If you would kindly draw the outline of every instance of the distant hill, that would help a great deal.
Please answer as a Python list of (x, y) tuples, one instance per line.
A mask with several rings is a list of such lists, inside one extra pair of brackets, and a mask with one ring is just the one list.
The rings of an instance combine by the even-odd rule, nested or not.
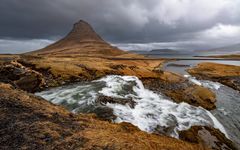
[(239, 44), (231, 45), (217, 48), (206, 50), (200, 50), (202, 51), (198, 50), (197, 52), (202, 52), (207, 53), (205, 52), (212, 54), (236, 54), (240, 53), (240, 42)]
[(150, 55), (158, 55), (165, 54), (163, 55), (168, 54), (170, 54), (168, 55), (173, 54), (181, 54), (181, 52), (176, 50), (170, 49), (152, 49), (154, 50), (147, 51), (133, 50), (131, 52), (139, 54)]
[(128, 54), (128, 53), (119, 49), (118, 48), (111, 45), (102, 39), (86, 21), (80, 20), (80, 21), (74, 24), (73, 29), (69, 32), (67, 36), (60, 40), (42, 49), (34, 51), (25, 54), (38, 55), (49, 55), (53, 56), (58, 55), (70, 55), (75, 54), (73, 55), (88, 56), (113, 56), (124, 55)]
[(137, 54), (147, 54), (151, 51), (139, 50), (130, 50), (129, 52)]
[(180, 52), (175, 50), (169, 49), (154, 49), (150, 51), (149, 54), (154, 54), (152, 55), (157, 54), (178, 54), (182, 52)]

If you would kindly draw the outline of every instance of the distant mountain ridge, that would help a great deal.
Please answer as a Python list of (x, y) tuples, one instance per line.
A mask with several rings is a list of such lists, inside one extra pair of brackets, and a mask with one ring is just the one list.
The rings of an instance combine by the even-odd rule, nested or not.
[(206, 52), (213, 53), (228, 54), (230, 53), (235, 54), (240, 53), (240, 43), (238, 44), (236, 44), (222, 47), (206, 50), (200, 50), (202, 51), (198, 50), (197, 52)]
[(153, 54), (158, 54), (161, 53), (159, 54), (164, 53), (175, 53), (173, 54), (181, 53), (179, 51), (171, 49), (154, 49), (152, 50), (148, 53)]
[(168, 55), (174, 54), (175, 55), (180, 54), (184, 54), (184, 52), (176, 50), (170, 49), (152, 49), (154, 50), (146, 51), (135, 50), (131, 51), (131, 52), (139, 54), (150, 55), (158, 55), (165, 54), (163, 55), (170, 54)]

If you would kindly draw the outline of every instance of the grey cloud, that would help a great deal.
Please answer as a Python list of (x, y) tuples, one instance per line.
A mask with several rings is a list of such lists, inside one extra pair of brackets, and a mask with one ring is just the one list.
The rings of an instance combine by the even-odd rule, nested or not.
[(9, 40), (4, 39), (6, 40), (0, 40), (0, 53), (5, 54), (9, 54), (22, 53), (34, 50), (39, 49), (54, 42), (54, 41), (42, 39), (23, 40), (13, 40), (7, 39)]
[[(88, 21), (104, 39), (113, 43), (171, 43), (175, 42), (196, 43), (187, 45), (186, 48), (210, 47), (214, 45), (214, 40), (209, 43), (192, 41), (206, 41), (204, 36), (199, 37), (199, 32), (204, 32), (220, 24), (240, 26), (240, 18), (239, 14), (240, 0), (170, 0), (130, 0), (70, 0), (43, 0), (39, 1), (27, 0), (1, 0), (0, 11), (1, 16), (0, 29), (0, 39), (10, 38), (16, 40), (46, 39), (51, 40), (56, 40), (65, 35), (71, 28), (73, 23), (80, 19)], [(216, 40), (223, 40), (222, 39), (215, 39), (217, 45), (220, 42)], [(226, 44), (231, 44), (231, 40), (228, 40)]]

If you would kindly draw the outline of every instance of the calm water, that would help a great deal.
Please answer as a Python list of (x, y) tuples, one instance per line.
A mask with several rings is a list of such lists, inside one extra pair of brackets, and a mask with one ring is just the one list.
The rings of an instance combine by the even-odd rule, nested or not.
[[(189, 68), (193, 67), (200, 63), (205, 62), (210, 62), (222, 64), (233, 65), (240, 66), (240, 61), (236, 61), (216, 60), (180, 60), (178, 61), (174, 61), (166, 63), (163, 67), (163, 69), (168, 71), (175, 72), (181, 74), (188, 74), (185, 70)], [(179, 65), (183, 65), (181, 66), (175, 66), (175, 64)]]

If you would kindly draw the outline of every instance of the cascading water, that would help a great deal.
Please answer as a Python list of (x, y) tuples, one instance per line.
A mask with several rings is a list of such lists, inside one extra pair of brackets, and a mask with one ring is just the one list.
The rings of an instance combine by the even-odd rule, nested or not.
[(173, 137), (178, 137), (178, 131), (189, 129), (192, 125), (199, 125), (212, 126), (219, 129), (227, 136), (227, 134), (224, 128), (212, 114), (208, 111), (200, 107), (192, 106), (186, 103), (177, 104), (159, 94), (154, 93), (154, 92), (144, 88), (143, 84), (137, 77), (129, 76), (123, 76), (111, 75), (98, 80), (86, 83), (80, 83), (76, 84), (53, 89), (46, 91), (41, 92), (36, 94), (56, 104), (60, 104), (64, 106), (71, 111), (75, 113), (80, 113), (78, 112), (87, 113), (91, 112), (97, 105), (96, 100), (99, 95), (103, 95), (111, 97), (120, 98), (130, 98), (135, 101), (135, 106), (131, 108), (128, 104), (108, 103), (107, 102), (106, 107), (113, 109), (114, 114), (118, 117), (113, 121), (118, 122), (128, 122), (139, 127), (141, 130), (149, 132), (160, 132), (169, 135)]
[[(199, 63), (205, 61), (193, 60), (186, 61), (182, 61), (170, 62), (165, 64), (162, 70), (174, 72), (180, 74), (181, 74), (193, 83), (203, 87), (211, 89), (216, 95), (216, 109), (211, 111), (211, 112), (224, 126), (227, 132), (229, 137), (236, 145), (240, 150), (240, 147), (240, 115), (240, 92), (228, 87), (216, 82), (211, 81), (207, 80), (198, 80), (194, 77), (190, 76), (186, 70), (191, 68)], [(212, 60), (214, 61), (206, 61), (208, 62), (212, 62), (239, 66), (239, 61), (216, 61)], [(172, 63), (176, 64), (180, 64), (183, 66), (179, 67), (172, 65), (168, 65)]]
[(216, 93), (217, 99), (216, 105), (217, 107), (216, 109), (211, 111), (213, 115), (217, 118), (223, 123), (226, 130), (228, 134), (230, 139), (234, 141), (240, 149), (240, 128), (239, 130), (240, 124), (240, 111), (239, 113), (240, 105), (240, 93), (237, 91), (230, 88), (219, 83), (206, 80), (197, 80), (196, 78), (189, 75), (184, 75), (184, 77), (188, 78), (191, 82), (204, 87), (211, 89), (212, 91)]

